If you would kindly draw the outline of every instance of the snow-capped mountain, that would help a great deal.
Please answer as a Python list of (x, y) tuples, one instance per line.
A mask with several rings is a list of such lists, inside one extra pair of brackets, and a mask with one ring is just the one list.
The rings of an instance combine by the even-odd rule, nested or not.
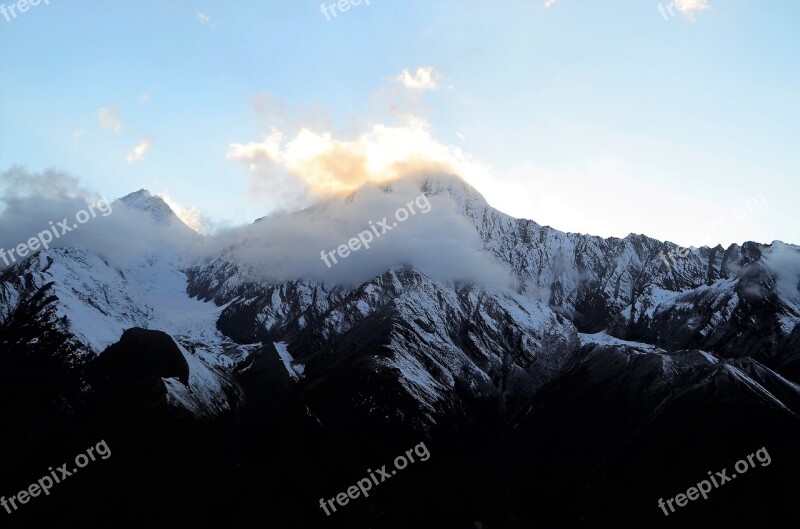
[[(754, 442), (769, 442), (774, 459), (796, 467), (800, 386), (800, 248), (780, 241), (695, 249), (671, 264), (660, 257), (678, 246), (635, 234), (620, 239), (568, 233), (503, 214), (457, 177), (436, 177), (370, 188), (287, 216), (290, 222), (349, 228), (346, 219), (384, 199), (405, 203), (419, 193), (435, 201), (437, 226), (387, 233), (384, 245), (420, 244), (428, 228), (435, 238), (453, 232), (475, 263), (486, 261), (513, 279), (510, 287), (446, 274), (432, 259), (390, 261), (360, 282), (339, 282), (298, 269), (297, 277), (271, 276), (251, 257), (274, 243), (262, 233), (280, 233), (287, 218), (260, 218), (244, 236), (215, 245), (183, 225), (163, 200), (142, 190), (114, 202), (115, 208), (147, 217), (142, 231), (166, 225), (193, 251), (183, 253), (170, 241), (120, 265), (102, 252), (82, 247), (50, 248), (0, 272), (0, 363), (3, 403), (22, 402), (16, 410), (6, 406), (2, 418), (12, 431), (29, 431), (36, 441), (5, 439), (6, 450), (29, 451), (32, 461), (55, 462), (43, 439), (65, 434), (65, 446), (78, 446), (88, 432), (109, 432), (123, 452), (143, 446), (136, 463), (122, 464), (132, 477), (124, 490), (141, 499), (156, 470), (171, 475), (155, 488), (170, 496), (143, 513), (110, 500), (106, 520), (123, 511), (135, 527), (167, 513), (210, 527), (213, 520), (243, 520), (262, 511), (265, 497), (284, 511), (270, 516), (276, 527), (318, 527), (328, 522), (368, 527), (407, 527), (420, 519), (397, 509), (409, 498), (434, 510), (423, 526), (528, 527), (539, 520), (552, 525), (664, 523), (656, 509), (599, 507), (621, 489), (654, 504), (661, 491), (637, 466), (652, 464), (659, 453), (698, 443), (720, 443), (737, 412), (758, 430), (715, 450), (703, 444), (704, 464), (730, 464)], [(371, 467), (424, 438), (431, 443), (434, 463), (415, 480), (330, 522), (316, 506), (318, 496), (329, 497)], [(0, 472), (23, 483), (31, 470), (10, 462)], [(377, 245), (336, 265), (341, 268), (382, 254)], [(437, 501), (466, 502), (458, 510), (436, 510)], [(698, 431), (677, 426), (684, 416)], [(167, 434), (169, 449), (155, 449)]]

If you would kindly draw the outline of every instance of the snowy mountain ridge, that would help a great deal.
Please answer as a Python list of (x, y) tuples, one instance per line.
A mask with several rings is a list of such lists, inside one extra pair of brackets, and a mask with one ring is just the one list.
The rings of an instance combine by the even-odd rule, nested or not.
[[(408, 392), (430, 409), (458, 376), (470, 387), (514, 385), (524, 378), (529, 390), (547, 382), (580, 345), (602, 330), (618, 340), (637, 342), (664, 352), (695, 347), (721, 357), (742, 355), (742, 348), (754, 344), (750, 355), (793, 376), (798, 364), (799, 294), (791, 289), (791, 271), (784, 273), (772, 263), (800, 253), (796, 246), (779, 243), (696, 249), (670, 268), (657, 255), (671, 245), (638, 235), (612, 239), (560, 232), (528, 220), (516, 219), (491, 208), (477, 191), (453, 176), (414, 181), (412, 190), (452, 201), (455, 209), (473, 225), (485, 249), (520, 282), (517, 293), (463, 283), (437, 280), (408, 267), (397, 267), (355, 288), (306, 277), (291, 281), (259, 281), (238, 262), (222, 256), (204, 259), (190, 266), (156, 253), (139, 260), (125, 269), (116, 269), (100, 257), (79, 249), (50, 249), (5, 272), (0, 287), (0, 324), (5, 324), (31, 297), (46, 295), (50, 301), (39, 312), (51, 315), (44, 323), (71, 337), (79, 354), (97, 355), (116, 342), (125, 330), (132, 327), (165, 331), (183, 348), (195, 343), (211, 360), (197, 360), (212, 369), (230, 368), (250, 355), (255, 343), (286, 343), (286, 351), (313, 376), (320, 357), (338, 350), (345, 336), (365, 332), (362, 327), (382, 322), (393, 353), (373, 366), (377, 370), (397, 370)], [(143, 190), (120, 199), (126, 206), (146, 213), (157, 223), (180, 221), (162, 200)], [(338, 208), (357, 208), (362, 198), (359, 191), (341, 202), (332, 201), (297, 214), (335, 219)], [(383, 193), (408, 193), (408, 182), (382, 186)], [(392, 331), (392, 321), (402, 322), (403, 332)]]

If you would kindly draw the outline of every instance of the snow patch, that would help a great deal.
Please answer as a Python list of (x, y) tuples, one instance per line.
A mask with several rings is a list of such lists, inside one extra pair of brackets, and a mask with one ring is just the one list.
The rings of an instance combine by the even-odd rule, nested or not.
[(175, 378), (162, 379), (167, 387), (167, 401), (173, 405), (187, 410), (196, 416), (212, 416), (231, 410), (230, 403), (224, 388), (227, 384), (221, 374), (217, 372), (197, 356), (189, 352), (180, 344), (176, 342), (177, 346), (189, 365), (189, 374), (188, 387)]
[(718, 363), (719, 359), (708, 353), (704, 351), (699, 351), (701, 355), (702, 355), (710, 362), (714, 364)]
[(287, 344), (284, 342), (274, 342), (273, 344), (285, 366), (287, 371), (292, 379), (296, 381), (304, 377), (304, 365), (297, 363), (289, 352)]
[(654, 351), (658, 349), (656, 346), (644, 343), (624, 340), (606, 334), (604, 331), (592, 334), (582, 333), (578, 333), (579, 338), (582, 346), (588, 344), (610, 345), (619, 346), (627, 346), (650, 351)]

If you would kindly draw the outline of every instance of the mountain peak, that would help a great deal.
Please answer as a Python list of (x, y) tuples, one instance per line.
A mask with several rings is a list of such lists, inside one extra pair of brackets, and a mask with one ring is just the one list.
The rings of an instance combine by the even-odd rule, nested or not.
[(129, 208), (141, 211), (148, 214), (158, 222), (169, 224), (175, 220), (179, 220), (177, 216), (173, 211), (161, 197), (152, 195), (147, 189), (140, 189), (140, 190), (129, 194), (117, 200)]
[(152, 194), (146, 189), (143, 188), (138, 191), (131, 193), (125, 197), (123, 197), (123, 200), (127, 198), (136, 198), (140, 197), (145, 198), (151, 198)]
[(348, 195), (344, 200), (348, 205), (356, 202), (364, 189), (376, 189), (384, 193), (390, 194), (398, 192), (407, 192), (412, 189), (430, 196), (450, 196), (463, 211), (481, 210), (488, 207), (488, 203), (480, 192), (460, 177), (453, 174), (438, 174), (434, 176), (409, 176), (385, 182), (378, 183), (368, 182)]
[(421, 180), (419, 184), (421, 192), (431, 195), (448, 195), (466, 211), (481, 209), (490, 206), (483, 195), (474, 187), (463, 179), (455, 175), (439, 175), (434, 177), (426, 177)]

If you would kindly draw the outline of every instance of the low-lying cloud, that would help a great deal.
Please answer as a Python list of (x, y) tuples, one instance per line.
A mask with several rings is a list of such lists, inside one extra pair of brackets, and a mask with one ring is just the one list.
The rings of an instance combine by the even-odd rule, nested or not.
[[(426, 208), (419, 208), (422, 183), (428, 178), (455, 179), (444, 173), (424, 173), (387, 184), (363, 186), (352, 196), (333, 196), (303, 211), (277, 213), (249, 225), (224, 230), (204, 237), (190, 230), (176, 219), (171, 223), (155, 219), (151, 213), (127, 207), (117, 200), (112, 203), (113, 211), (107, 216), (100, 216), (52, 242), (52, 248), (82, 247), (98, 254), (118, 268), (123, 268), (154, 253), (165, 254), (179, 259), (185, 266), (220, 257), (238, 265), (255, 281), (283, 281), (308, 277), (329, 283), (357, 286), (395, 267), (412, 267), (438, 280), (465, 280), (496, 287), (514, 286), (508, 272), (485, 251), (474, 225), (462, 213), (459, 205), (447, 194), (425, 197)], [(48, 222), (74, 218), (76, 213), (99, 199), (98, 195), (82, 188), (74, 177), (54, 170), (34, 174), (21, 167), (14, 167), (0, 175), (0, 247), (10, 248), (22, 243), (48, 227)], [(321, 252), (334, 250), (373, 225), (384, 222), (391, 228), (374, 239), (368, 248), (363, 248), (329, 268), (321, 258)], [(404, 219), (396, 212), (415, 200), (417, 208)]]
[[(72, 227), (77, 213), (88, 208), (89, 204), (97, 204), (103, 197), (80, 186), (77, 179), (65, 173), (51, 169), (36, 174), (19, 165), (0, 174), (0, 248), (10, 249), (24, 243), (41, 232), (50, 228), (52, 222), (57, 224), (65, 218)], [(99, 215), (51, 242), (49, 246), (56, 249), (78, 247), (85, 248), (103, 257), (116, 266), (123, 267), (154, 252), (169, 254), (189, 259), (199, 257), (198, 236), (178, 222), (171, 223), (157, 222), (148, 213), (125, 207), (119, 200), (111, 203), (111, 213)]]
[[(450, 196), (429, 196), (430, 209), (425, 213), (418, 211), (401, 222), (397, 222), (396, 212), (420, 196), (420, 179), (409, 178), (392, 183), (389, 187), (366, 185), (351, 198), (335, 197), (301, 212), (275, 214), (252, 225), (222, 232), (209, 240), (211, 255), (219, 254), (251, 271), (261, 279), (288, 280), (306, 276), (337, 284), (359, 285), (395, 266), (410, 266), (438, 280), (467, 280), (500, 287), (508, 287), (513, 283), (507, 271), (485, 252), (475, 227), (463, 214)], [(321, 258), (321, 252), (334, 250), (383, 220), (392, 228), (373, 240), (369, 249), (361, 248), (329, 268)]]

